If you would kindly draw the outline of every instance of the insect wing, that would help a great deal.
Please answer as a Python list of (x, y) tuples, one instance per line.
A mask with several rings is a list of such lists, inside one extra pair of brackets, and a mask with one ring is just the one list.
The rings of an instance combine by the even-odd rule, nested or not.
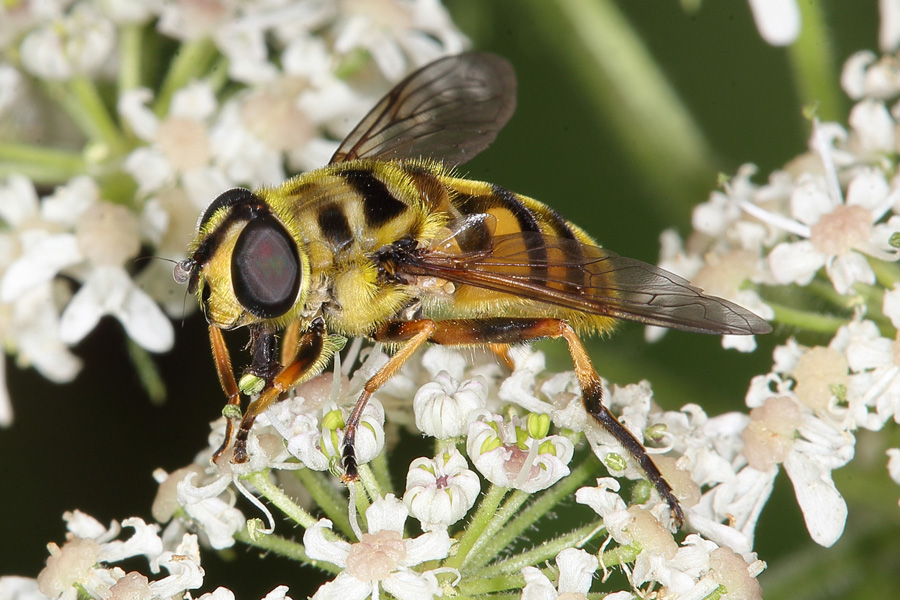
[(394, 159), (429, 157), (451, 166), (465, 163), (490, 145), (515, 110), (516, 82), (513, 69), (509, 62), (496, 55), (480, 53), (466, 53), (437, 60), (417, 70), (395, 86), (363, 119), (341, 144), (331, 160), (332, 164), (363, 158)]
[(438, 251), (423, 254), (410, 266), (415, 273), (440, 277), (451, 281), (524, 297), (585, 312), (670, 328), (703, 333), (747, 335), (769, 333), (772, 326), (755, 314), (725, 299), (707, 295), (683, 278), (653, 265), (621, 256), (605, 249), (573, 240), (534, 232), (519, 232), (495, 236), (489, 248), (450, 254)]

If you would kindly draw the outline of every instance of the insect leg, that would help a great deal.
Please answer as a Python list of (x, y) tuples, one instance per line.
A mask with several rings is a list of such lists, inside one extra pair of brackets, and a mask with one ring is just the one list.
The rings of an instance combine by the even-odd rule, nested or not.
[[(240, 391), (232, 369), (229, 353), (220, 329), (210, 324), (209, 331), (211, 346), (219, 380), (222, 388), (228, 398), (227, 405), (240, 405)], [(225, 438), (223, 444), (213, 453), (213, 461), (217, 462), (230, 444), (234, 431), (234, 424), (232, 419), (228, 419), (226, 423)]]
[[(681, 528), (684, 518), (683, 511), (671, 487), (662, 475), (643, 446), (616, 418), (602, 403), (602, 388), (600, 379), (593, 366), (584, 345), (573, 328), (565, 320), (546, 318), (494, 318), (490, 319), (453, 320), (435, 322), (428, 341), (444, 345), (503, 344), (521, 343), (539, 338), (564, 338), (567, 343), (581, 389), (585, 409), (597, 422), (613, 435), (638, 462), (661, 496), (671, 508), (676, 526)], [(409, 322), (401, 324), (390, 324), (374, 335), (380, 341), (402, 341), (405, 331), (402, 326), (417, 322)], [(345, 440), (345, 458), (347, 449)]]
[(282, 368), (265, 386), (256, 400), (250, 404), (244, 414), (236, 434), (232, 462), (243, 463), (249, 459), (246, 446), (249, 433), (257, 416), (263, 412), (285, 392), (318, 373), (330, 357), (334, 349), (327, 342), (324, 319), (315, 319), (299, 339), (293, 361)]
[(376, 391), (399, 370), (409, 357), (430, 338), (437, 325), (434, 321), (428, 319), (410, 320), (389, 323), (373, 334), (375, 341), (406, 342), (366, 383), (356, 405), (345, 423), (342, 465), (344, 469), (343, 482), (348, 483), (359, 478), (354, 445), (356, 431), (360, 423), (363, 412), (372, 394)]

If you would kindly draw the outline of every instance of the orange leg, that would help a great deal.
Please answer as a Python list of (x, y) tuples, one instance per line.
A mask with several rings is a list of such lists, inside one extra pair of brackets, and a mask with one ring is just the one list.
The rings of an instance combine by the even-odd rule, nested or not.
[(584, 407), (595, 420), (615, 437), (639, 463), (659, 493), (670, 506), (676, 526), (681, 528), (684, 518), (683, 511), (671, 488), (641, 444), (602, 403), (602, 391), (601, 382), (578, 335), (568, 323), (560, 319), (540, 318), (493, 318), (485, 319), (433, 321), (426, 319), (389, 323), (373, 334), (375, 340), (385, 342), (406, 342), (368, 382), (353, 412), (346, 423), (343, 462), (346, 482), (358, 477), (353, 444), (363, 409), (373, 393), (391, 377), (414, 352), (427, 341), (445, 345), (507, 345), (543, 338), (564, 338), (567, 343), (581, 389)]
[[(256, 418), (263, 412), (285, 392), (314, 376), (323, 368), (333, 353), (339, 346), (330, 340), (326, 333), (324, 319), (315, 319), (297, 341), (295, 349), (287, 354), (294, 356), (291, 362), (278, 370), (270, 377), (266, 377), (266, 383), (256, 400), (249, 405), (234, 436), (234, 449), (232, 461), (236, 463), (245, 463), (249, 458), (246, 446), (249, 433)], [(213, 351), (222, 386), (229, 398), (228, 404), (240, 405), (240, 391), (230, 367), (230, 360), (221, 333), (217, 328), (211, 327), (211, 338), (213, 342)], [(226, 427), (226, 438), (223, 444), (214, 455), (214, 461), (218, 461), (230, 445), (235, 429), (230, 419)], [(264, 365), (257, 365), (263, 370), (275, 370), (271, 362)]]
[[(209, 331), (211, 346), (219, 380), (222, 388), (228, 398), (227, 405), (233, 405), (240, 406), (240, 391), (232, 369), (229, 353), (220, 329), (210, 324)], [(225, 438), (224, 443), (213, 453), (213, 461), (217, 462), (230, 444), (234, 431), (234, 421), (229, 418), (226, 423)]]

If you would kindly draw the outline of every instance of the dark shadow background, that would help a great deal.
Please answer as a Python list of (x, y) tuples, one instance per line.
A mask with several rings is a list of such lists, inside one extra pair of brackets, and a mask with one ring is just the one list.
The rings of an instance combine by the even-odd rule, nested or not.
[[(137, 382), (118, 323), (106, 319), (76, 350), (86, 366), (74, 384), (55, 387), (31, 370), (8, 367), (9, 386), (17, 415), (14, 426), (0, 432), (4, 542), (0, 550), (0, 573), (35, 576), (44, 565), (47, 541), (64, 542), (63, 510), (81, 509), (104, 522), (139, 515), (150, 521), (149, 509), (157, 487), (150, 474), (158, 466), (170, 471), (186, 464), (205, 443), (209, 422), (219, 414), (223, 401), (210, 356), (204, 322), (195, 315), (178, 327), (175, 350), (155, 358), (168, 386), (169, 398), (163, 406), (152, 406)], [(470, 177), (487, 180), (538, 199), (559, 210), (618, 253), (656, 263), (659, 233), (668, 226), (689, 232), (689, 214), (675, 224), (659, 216), (666, 198), (653, 195), (617, 149), (615, 140), (554, 48), (559, 34), (537, 23), (514, 1), (448, 0), (459, 25), (472, 36), (474, 48), (498, 52), (513, 61), (519, 78), (518, 112), (493, 147), (464, 167)], [(805, 149), (808, 128), (792, 86), (786, 50), (767, 46), (757, 33), (745, 1), (706, 1), (697, 14), (684, 14), (676, 1), (619, 1), (705, 132), (726, 174), (746, 161), (760, 167), (759, 180)], [(758, 553), (774, 567), (761, 577), (767, 598), (894, 598), (899, 551), (896, 495), (874, 512), (854, 497), (845, 540), (827, 553), (810, 542), (787, 478), (783, 475), (758, 527)], [(693, 400), (712, 414), (744, 409), (743, 397), (751, 376), (769, 370), (772, 348), (791, 332), (776, 331), (754, 356), (722, 351), (718, 339), (672, 332), (660, 343), (649, 347), (634, 324), (590, 346), (600, 375), (623, 384), (644, 376), (652, 382), (660, 404), (671, 409)], [(227, 557), (204, 553), (207, 586), (226, 585), (243, 598), (260, 598), (280, 582), (290, 585), (294, 599), (315, 591), (319, 576), (273, 556), (257, 561), (257, 552), (238, 547)], [(856, 50), (877, 48), (877, 2), (824, 2), (839, 63)], [(554, 369), (570, 369), (561, 345), (549, 344)], [(799, 569), (804, 575), (800, 589), (783, 583)], [(604, 365), (628, 365), (627, 377)], [(232, 335), (234, 349), (246, 339)]]

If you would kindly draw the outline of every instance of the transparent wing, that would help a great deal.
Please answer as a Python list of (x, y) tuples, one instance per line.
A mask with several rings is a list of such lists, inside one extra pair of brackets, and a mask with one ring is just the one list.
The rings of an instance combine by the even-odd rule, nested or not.
[(363, 158), (393, 159), (427, 157), (455, 166), (466, 162), (490, 145), (515, 110), (516, 82), (513, 68), (507, 60), (493, 54), (466, 53), (437, 60), (417, 70), (395, 86), (363, 119), (341, 144), (331, 160), (332, 164)]
[[(473, 251), (456, 251), (448, 241), (434, 250), (411, 257), (404, 269), (412, 274), (436, 276), (450, 281), (520, 296), (585, 312), (670, 328), (703, 333), (747, 335), (768, 333), (772, 330), (768, 322), (733, 302), (706, 294), (683, 278), (653, 265), (621, 256), (608, 250), (569, 239), (532, 232), (521, 232), (494, 236), (487, 244), (484, 228)], [(473, 229), (468, 223), (462, 231)]]

